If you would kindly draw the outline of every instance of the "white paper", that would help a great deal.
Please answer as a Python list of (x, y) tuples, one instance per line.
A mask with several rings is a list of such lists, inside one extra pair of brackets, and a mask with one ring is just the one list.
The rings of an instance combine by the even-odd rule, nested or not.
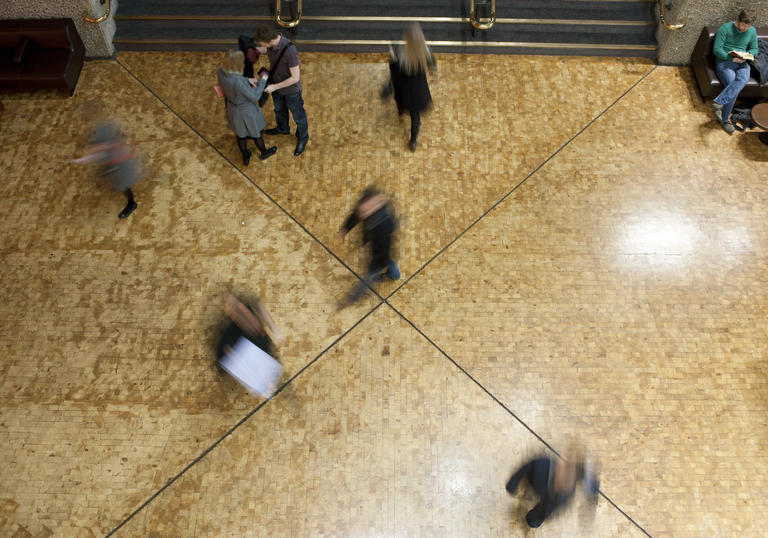
[(245, 338), (240, 337), (229, 353), (220, 360), (221, 367), (231, 375), (251, 393), (267, 398), (272, 395), (283, 372), (283, 368), (279, 362)]

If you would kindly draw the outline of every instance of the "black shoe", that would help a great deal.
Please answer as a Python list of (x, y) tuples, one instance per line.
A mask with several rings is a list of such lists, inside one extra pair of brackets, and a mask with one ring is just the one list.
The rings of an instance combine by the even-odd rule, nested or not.
[(250, 159), (252, 155), (252, 150), (248, 150), (247, 155), (244, 159), (243, 158), (244, 166), (248, 166)]
[(276, 127), (277, 128), (273, 128), (267, 129), (263, 132), (268, 135), (276, 135), (287, 134), (291, 134), (290, 131), (283, 131)]
[(410, 150), (412, 153), (415, 152), (415, 151), (417, 147), (417, 141), (415, 140), (411, 140), (409, 146), (410, 144)]
[(294, 156), (300, 156), (304, 151), (306, 147), (306, 141), (299, 141), (296, 147), (294, 152)]
[(137, 203), (135, 201), (128, 203), (128, 204), (121, 212), (118, 216), (122, 219), (126, 218), (131, 214), (132, 214), (137, 207)]
[(265, 160), (276, 153), (278, 147), (274, 146), (270, 148), (269, 148), (261, 154), (260, 158), (261, 160)]

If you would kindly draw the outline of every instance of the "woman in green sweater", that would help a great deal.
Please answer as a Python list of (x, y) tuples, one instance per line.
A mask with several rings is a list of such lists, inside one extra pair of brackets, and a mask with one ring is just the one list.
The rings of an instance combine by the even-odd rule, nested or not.
[(712, 49), (716, 59), (716, 74), (725, 87), (723, 91), (715, 98), (712, 106), (716, 117), (725, 131), (730, 133), (735, 130), (729, 120), (732, 109), (739, 94), (750, 78), (750, 67), (746, 60), (736, 56), (734, 52), (745, 52), (754, 56), (758, 54), (757, 34), (752, 24), (752, 19), (746, 11), (741, 11), (736, 21), (724, 24), (717, 31)]

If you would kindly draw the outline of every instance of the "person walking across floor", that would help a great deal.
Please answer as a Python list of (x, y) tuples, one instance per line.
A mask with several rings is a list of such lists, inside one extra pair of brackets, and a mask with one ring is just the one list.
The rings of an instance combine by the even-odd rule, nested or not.
[(91, 134), (89, 144), (81, 153), (81, 157), (69, 161), (78, 164), (83, 163), (94, 162), (98, 164), (101, 177), (113, 188), (123, 194), (127, 200), (127, 204), (118, 216), (122, 219), (128, 217), (136, 210), (137, 206), (132, 188), (135, 183), (141, 178), (142, 168), (136, 149), (129, 143), (116, 122), (105, 119), (102, 112), (102, 105), (95, 103), (88, 103), (86, 113), (95, 119), (95, 126)]
[(539, 497), (539, 501), (527, 514), (525, 518), (528, 525), (533, 528), (539, 527), (555, 510), (568, 504), (576, 490), (577, 482), (583, 481), (585, 490), (592, 501), (596, 502), (599, 489), (599, 481), (584, 458), (572, 454), (570, 461), (552, 457), (541, 457), (530, 460), (518, 469), (511, 477), (506, 485), (506, 490), (510, 495), (514, 495), (520, 482), (525, 478), (530, 486)]
[(267, 83), (267, 74), (265, 70), (258, 79), (249, 79), (242, 75), (244, 59), (243, 51), (233, 49), (225, 53), (224, 66), (219, 68), (217, 72), (217, 78), (226, 102), (226, 111), (228, 126), (236, 135), (238, 147), (242, 155), (244, 166), (249, 164), (252, 153), (247, 147), (247, 138), (253, 138), (260, 153), (260, 157), (263, 161), (277, 152), (276, 146), (266, 148), (262, 136), (266, 123), (259, 102)]
[[(428, 109), (432, 101), (426, 74), (428, 69), (434, 69), (436, 64), (434, 57), (427, 46), (423, 32), (419, 24), (414, 23), (407, 28), (404, 35), (405, 45), (396, 50), (390, 47), (390, 74), (393, 91), (399, 114), (409, 111), (411, 119), (411, 134), (409, 144), (412, 153), (416, 150), (421, 121), (421, 113)], [(389, 92), (385, 88), (384, 97)]]
[(747, 61), (750, 57), (754, 58), (758, 53), (757, 33), (752, 24), (752, 17), (745, 11), (740, 11), (736, 21), (727, 23), (721, 26), (716, 33), (713, 45), (713, 52), (716, 62), (716, 74), (724, 86), (724, 90), (714, 98), (712, 106), (716, 117), (725, 131), (731, 133), (736, 130), (730, 121), (730, 116), (739, 94), (750, 79), (750, 65)]
[(304, 108), (299, 59), (295, 45), (276, 30), (262, 24), (257, 28), (253, 38), (255, 43), (259, 44), (258, 52), (268, 54), (270, 65), (270, 77), (265, 91), (272, 95), (277, 126), (266, 130), (266, 134), (273, 135), (290, 134), (289, 119), (289, 110), (296, 125), (296, 132), (297, 144), (294, 151), (294, 156), (300, 156), (304, 151), (309, 140), (307, 115)]
[(342, 240), (358, 223), (363, 223), (363, 244), (370, 243), (371, 249), (371, 259), (368, 270), (364, 278), (353, 288), (342, 302), (342, 306), (353, 303), (359, 299), (367, 289), (371, 289), (372, 283), (380, 281), (384, 275), (393, 280), (400, 279), (400, 271), (398, 265), (391, 257), (392, 239), (396, 226), (390, 202), (388, 198), (373, 188), (367, 188), (351, 213), (340, 228), (338, 234)]

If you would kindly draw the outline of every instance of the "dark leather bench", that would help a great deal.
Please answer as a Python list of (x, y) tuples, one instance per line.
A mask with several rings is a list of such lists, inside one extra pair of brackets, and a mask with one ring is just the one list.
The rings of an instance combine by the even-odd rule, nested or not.
[(72, 19), (18, 19), (0, 21), (0, 89), (15, 90), (58, 89), (73, 94), (85, 59), (85, 48)]
[[(702, 97), (707, 98), (714, 98), (725, 88), (716, 75), (715, 66), (715, 57), (712, 50), (715, 35), (719, 26), (710, 26), (703, 28), (692, 54), (691, 59), (691, 66), (699, 86)], [(768, 84), (760, 85), (753, 70), (751, 78), (740, 94), (740, 97), (759, 97), (768, 98)], [(768, 28), (756, 28), (758, 39), (768, 40)]]

